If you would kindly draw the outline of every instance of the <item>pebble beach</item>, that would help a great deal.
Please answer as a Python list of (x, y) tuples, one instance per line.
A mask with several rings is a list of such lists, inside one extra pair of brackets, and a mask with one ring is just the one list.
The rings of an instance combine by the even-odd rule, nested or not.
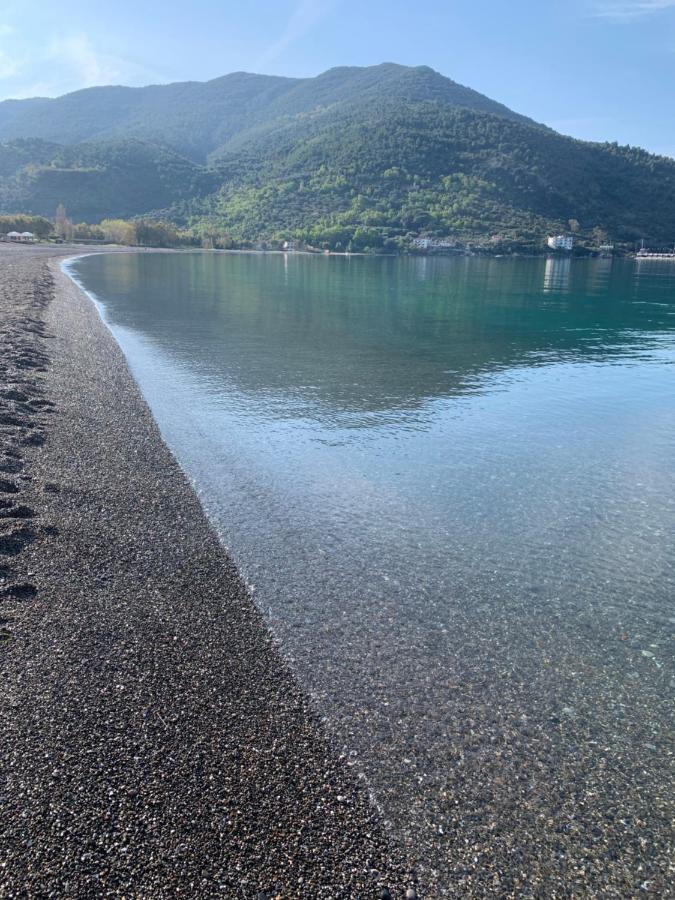
[[(234, 293), (248, 310), (246, 285), (271, 277), (266, 296), (276, 297), (280, 277), (274, 257), (134, 254), (89, 259), (61, 268), (65, 259), (101, 248), (0, 245), (0, 728), (0, 898), (29, 897), (424, 898), (668, 897), (672, 895), (672, 565), (662, 550), (672, 507), (667, 464), (649, 466), (651, 494), (639, 489), (641, 453), (590, 478), (569, 460), (549, 476), (544, 522), (589, 522), (588, 555), (568, 523), (555, 543), (525, 545), (508, 526), (501, 557), (496, 552), (504, 523), (529, 521), (521, 503), (485, 520), (492, 547), (462, 536), (464, 527), (482, 513), (479, 473), (505, 472), (500, 460), (473, 471), (468, 499), (448, 466), (445, 482), (456, 529), (440, 548), (463, 544), (459, 562), (433, 594), (434, 553), (389, 554), (376, 529), (364, 531), (352, 499), (347, 521), (372, 554), (362, 558), (344, 540), (332, 551), (293, 539), (293, 491), (282, 492), (279, 512), (219, 485), (265, 485), (264, 453), (288, 454), (303, 490), (312, 473), (284, 424), (277, 436), (269, 416), (250, 444), (253, 476), (235, 452), (242, 425), (209, 403), (199, 418), (199, 391), (181, 392), (182, 367), (152, 366), (151, 344), (171, 308), (198, 319), (199, 279), (180, 281), (193, 266), (221, 266), (220, 299)], [(611, 373), (632, 374), (605, 391), (613, 414), (594, 394), (605, 367), (594, 370), (586, 391), (545, 384), (541, 394), (582, 431), (577, 393), (599, 418), (589, 430), (596, 458), (608, 460), (605, 427), (621, 447), (630, 404), (615, 418), (615, 397), (631, 398), (659, 461), (668, 460), (669, 389), (659, 362), (644, 363), (663, 305), (643, 272), (639, 309), (614, 339), (603, 324), (602, 341), (613, 349), (625, 331), (638, 335)], [(234, 315), (224, 325), (205, 319), (214, 342), (196, 340), (194, 360), (225, 359), (246, 374), (302, 357), (292, 329), (254, 354)], [(359, 479), (332, 480), (325, 464), (314, 481), (321, 489), (308, 520), (317, 532)], [(502, 419), (485, 417), (507, 449), (526, 398)], [(532, 485), (538, 459), (515, 441), (512, 465), (528, 468), (520, 484)], [(239, 399), (217, 378), (207, 388), (229, 412)], [(212, 430), (201, 467), (184, 448)], [(594, 514), (571, 518), (553, 514), (560, 500)], [(374, 504), (365, 510), (376, 524), (399, 522)], [(465, 334), (447, 353), (454, 359), (477, 342)], [(250, 427), (258, 394), (250, 390), (241, 406)], [(546, 560), (543, 578), (526, 578), (530, 561)], [(191, 323), (172, 323), (184, 353)], [(126, 338), (126, 329), (147, 341), (140, 356)], [(255, 277), (236, 281), (237, 266), (255, 265)], [(547, 419), (530, 418), (532, 434), (546, 434)], [(461, 427), (454, 418), (448, 433), (461, 448)], [(313, 292), (306, 308), (319, 320), (320, 303)], [(335, 353), (341, 378), (349, 344)], [(303, 279), (288, 288), (291, 301), (303, 294)], [(92, 278), (95, 267), (111, 269), (109, 280)], [(472, 438), (478, 464), (486, 446)], [(626, 503), (616, 503), (618, 485), (627, 489)], [(549, 318), (556, 305), (546, 300), (540, 311)], [(413, 482), (415, 502), (427, 495)], [(564, 334), (576, 319), (566, 312)], [(418, 374), (404, 367), (406, 384)]]
[(60, 271), (60, 261), (86, 248), (0, 246), (0, 262), (0, 720), (0, 897), (107, 897), (348, 898), (424, 896), (412, 873), (404, 866), (363, 783), (355, 779), (325, 733), (203, 513), (190, 484), (167, 449), (119, 349), (90, 300)]

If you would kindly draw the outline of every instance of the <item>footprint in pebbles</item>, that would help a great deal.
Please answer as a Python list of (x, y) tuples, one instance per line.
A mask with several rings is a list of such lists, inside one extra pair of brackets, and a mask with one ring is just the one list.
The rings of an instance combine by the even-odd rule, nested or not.
[(36, 586), (30, 583), (18, 583), (0, 590), (0, 602), (4, 600), (24, 601), (36, 598), (38, 592)]
[(0, 462), (0, 473), (9, 474), (17, 474), (22, 470), (24, 465), (22, 461), (15, 459), (11, 459)]
[(36, 432), (25, 438), (22, 443), (28, 446), (41, 446), (46, 442), (46, 437), (41, 433)]
[(0, 534), (0, 555), (9, 555), (11, 556), (19, 554), (24, 548), (35, 540), (35, 533), (32, 529), (25, 527), (19, 527), (5, 534)]
[(23, 519), (32, 518), (36, 515), (35, 511), (26, 505), (9, 503), (8, 501), (0, 500), (0, 519)]

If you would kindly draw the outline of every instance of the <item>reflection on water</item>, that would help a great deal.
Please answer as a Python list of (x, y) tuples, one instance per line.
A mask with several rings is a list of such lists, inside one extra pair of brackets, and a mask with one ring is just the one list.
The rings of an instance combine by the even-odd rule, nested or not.
[(570, 285), (571, 261), (570, 257), (551, 257), (546, 259), (543, 288), (545, 293), (557, 292), (560, 293), (567, 293)]
[(294, 665), (356, 770), (365, 773), (392, 826), (418, 859), (431, 896), (447, 896), (450, 884), (466, 896), (551, 896), (560, 889), (615, 896), (665, 889), (668, 825), (663, 776), (671, 724), (675, 509), (674, 266), (639, 267), (622, 261), (317, 258), (304, 256), (189, 254), (92, 257), (75, 264), (77, 275), (95, 292), (171, 447), (184, 466)]

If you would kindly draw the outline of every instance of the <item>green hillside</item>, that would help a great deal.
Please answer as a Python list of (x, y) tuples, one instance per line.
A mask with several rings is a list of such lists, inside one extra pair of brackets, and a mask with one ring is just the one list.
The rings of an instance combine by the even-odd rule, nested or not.
[(413, 101), (433, 100), (441, 104), (464, 107), (521, 119), (505, 107), (476, 92), (457, 84), (426, 67), (408, 68), (391, 63), (369, 68), (339, 68), (330, 70), (315, 78), (297, 79), (241, 73), (235, 73), (205, 83), (189, 82), (140, 88), (112, 87), (90, 88), (55, 99), (0, 102), (0, 142), (23, 138), (34, 138), (68, 145), (130, 138), (167, 145), (198, 163), (206, 163), (209, 156), (225, 147), (233, 137), (257, 125), (335, 105), (348, 105), (366, 98), (375, 102), (391, 97)]
[(386, 64), (372, 68), (335, 68), (313, 79), (292, 79), (236, 73), (204, 84), (194, 82), (136, 89), (114, 87), (90, 89), (53, 100), (6, 101), (0, 109), (0, 213), (27, 212), (52, 216), (59, 201), (66, 204), (71, 218), (93, 222), (108, 217), (154, 216), (167, 218), (200, 234), (227, 234), (237, 242), (296, 237), (332, 247), (391, 249), (406, 246), (412, 235), (425, 234), (479, 244), (497, 250), (540, 248), (545, 233), (572, 229), (591, 243), (608, 238), (627, 247), (642, 239), (657, 247), (675, 240), (675, 162), (637, 149), (575, 141), (537, 124), (427, 68)]
[(655, 157), (641, 150), (574, 141), (545, 128), (462, 109), (453, 109), (431, 102), (413, 104), (393, 100), (375, 105), (364, 103), (343, 112), (329, 110), (261, 129), (244, 141), (236, 141), (218, 158), (224, 185), (215, 196), (176, 208), (187, 218), (208, 214), (238, 236), (252, 238), (261, 232), (306, 231), (309, 238), (333, 240), (325, 231), (370, 228), (369, 245), (378, 240), (372, 229), (390, 236), (424, 232), (432, 235), (488, 238), (500, 234), (506, 241), (541, 237), (547, 230), (567, 230), (570, 220), (578, 220), (581, 233), (589, 235), (596, 229), (605, 230), (615, 241), (631, 243), (642, 238), (658, 244), (675, 237), (675, 160)]
[(218, 183), (214, 173), (197, 166), (169, 149), (133, 140), (88, 144), (66, 147), (37, 140), (19, 140), (0, 146), (0, 211), (7, 213), (21, 212), (53, 217), (59, 203), (66, 203), (70, 217), (78, 221), (96, 222), (108, 217), (133, 217), (184, 199), (193, 198), (214, 190)]

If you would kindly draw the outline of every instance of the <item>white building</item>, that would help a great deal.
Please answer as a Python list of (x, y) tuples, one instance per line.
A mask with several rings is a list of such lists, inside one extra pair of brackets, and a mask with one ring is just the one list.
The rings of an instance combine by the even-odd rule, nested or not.
[(411, 240), (410, 246), (415, 249), (423, 250), (427, 251), (432, 250), (439, 250), (452, 249), (455, 245), (452, 241), (445, 239), (438, 239), (426, 237), (419, 237)]
[(21, 233), (14, 231), (8, 233), (3, 239), (10, 242), (23, 243), (35, 242), (35, 237), (33, 233), (27, 232)]
[(549, 236), (547, 240), (547, 244), (550, 249), (570, 251), (573, 249), (574, 240), (572, 236), (562, 235), (555, 236)]
[(411, 241), (411, 247), (417, 249), (421, 249), (425, 250), (429, 249), (431, 241), (429, 238), (416, 238)]

